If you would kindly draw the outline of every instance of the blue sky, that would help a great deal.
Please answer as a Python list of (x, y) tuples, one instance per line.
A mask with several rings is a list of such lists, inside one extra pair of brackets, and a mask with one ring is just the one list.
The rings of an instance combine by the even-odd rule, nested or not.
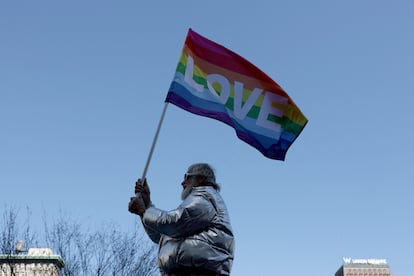
[(233, 274), (237, 276), (308, 275), (333, 275), (342, 264), (342, 257), (365, 258), (386, 258), (394, 274), (401, 276), (414, 275), (413, 173), (414, 132), (409, 128), (413, 117), (414, 66), (413, 1), (326, 1), (192, 1), (76, 1), (1, 1), (0, 9), (0, 206), (11, 205), (32, 208), (34, 220), (40, 219), (45, 209), (52, 218), (60, 209), (72, 216), (97, 223), (112, 220), (129, 230), (135, 218), (126, 211), (136, 178), (141, 177), (162, 109), (164, 100), (189, 28), (235, 51), (259, 67), (283, 87), (309, 119), (309, 123), (290, 149), (285, 162), (266, 159), (258, 151), (237, 139), (233, 129), (219, 122), (191, 114), (174, 106), (169, 106), (147, 175), (152, 191), (153, 202), (160, 208), (172, 209), (179, 204), (183, 173), (192, 162), (210, 162), (214, 167), (230, 212), (237, 243)]

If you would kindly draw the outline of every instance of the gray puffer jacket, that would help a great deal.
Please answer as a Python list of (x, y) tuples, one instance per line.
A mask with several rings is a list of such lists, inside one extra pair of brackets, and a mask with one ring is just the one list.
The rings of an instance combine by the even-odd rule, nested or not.
[(192, 191), (178, 207), (178, 208), (168, 212), (159, 209), (152, 206), (147, 209), (143, 217), (143, 224), (149, 236), (155, 243), (159, 244), (158, 261), (161, 274), (164, 276), (171, 274), (174, 270), (181, 268), (198, 268), (207, 269), (224, 276), (230, 275), (233, 260), (234, 244), (234, 238), (227, 209), (223, 200), (218, 191), (210, 186), (201, 186), (199, 187), (194, 187)]

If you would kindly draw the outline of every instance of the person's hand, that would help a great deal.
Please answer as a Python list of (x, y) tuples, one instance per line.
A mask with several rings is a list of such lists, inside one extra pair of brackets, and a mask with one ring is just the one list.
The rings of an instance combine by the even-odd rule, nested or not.
[(131, 197), (130, 200), (128, 207), (129, 212), (136, 214), (142, 217), (146, 210), (146, 207), (144, 201), (142, 197)]
[(147, 207), (151, 204), (150, 191), (148, 184), (146, 179), (145, 178), (143, 185), (141, 179), (139, 179), (136, 181), (135, 190), (135, 194), (140, 193), (144, 202), (146, 207), (149, 208)]

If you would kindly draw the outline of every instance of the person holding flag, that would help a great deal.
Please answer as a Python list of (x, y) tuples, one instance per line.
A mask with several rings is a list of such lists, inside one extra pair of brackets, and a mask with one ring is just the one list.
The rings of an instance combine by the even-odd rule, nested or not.
[(307, 124), (308, 120), (286, 92), (273, 80), (260, 69), (238, 54), (213, 41), (208, 39), (189, 29), (174, 76), (166, 97), (164, 107), (142, 178), (136, 182), (135, 190), (136, 196), (131, 198), (129, 204), (129, 211), (140, 216), (145, 229), (150, 238), (159, 245), (158, 262), (160, 271), (163, 276), (225, 276), (230, 275), (234, 255), (234, 238), (227, 209), (219, 192), (221, 187), (216, 183), (213, 169), (207, 164), (201, 163), (190, 166), (183, 180), (182, 203), (174, 210), (166, 211), (156, 208), (151, 202), (149, 189), (145, 176), (164, 117), (169, 103), (197, 115), (211, 118), (224, 123), (235, 129), (238, 138), (257, 149), (267, 158), (284, 161), (288, 150)]
[(135, 193), (140, 196), (131, 197), (128, 208), (129, 212), (139, 215), (146, 231), (151, 240), (159, 245), (158, 258), (159, 269), (162, 276), (230, 276), (234, 253), (234, 237), (227, 208), (220, 194), (220, 186), (216, 182), (215, 173), (210, 165), (203, 163), (198, 163), (190, 166), (184, 176), (184, 180), (181, 184), (183, 188), (182, 195), (182, 202), (176, 209), (169, 211), (160, 210), (151, 203), (150, 190), (146, 181), (137, 180), (135, 188)]

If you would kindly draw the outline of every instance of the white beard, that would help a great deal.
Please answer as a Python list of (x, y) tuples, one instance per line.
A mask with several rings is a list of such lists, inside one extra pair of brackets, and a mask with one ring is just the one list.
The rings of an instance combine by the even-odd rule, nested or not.
[(184, 200), (185, 200), (185, 199), (191, 192), (193, 188), (192, 186), (186, 186), (188, 187), (184, 188), (181, 194), (181, 199)]
[(197, 186), (198, 184), (198, 183), (195, 177), (191, 178), (189, 183), (188, 184), (183, 190), (181, 195), (181, 199), (184, 200), (186, 199), (188, 195), (192, 192), (193, 187)]

